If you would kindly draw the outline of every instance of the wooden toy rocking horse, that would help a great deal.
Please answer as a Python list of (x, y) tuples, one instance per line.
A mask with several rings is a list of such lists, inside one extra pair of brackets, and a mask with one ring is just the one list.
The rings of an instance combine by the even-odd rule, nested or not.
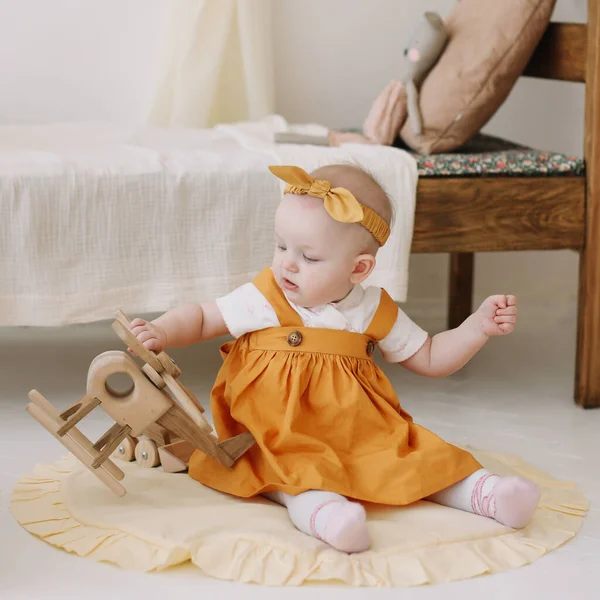
[[(177, 379), (182, 372), (165, 352), (157, 354), (146, 349), (130, 331), (128, 318), (119, 310), (112, 326), (117, 334), (145, 364), (141, 368), (133, 358), (123, 351), (107, 351), (94, 358), (88, 370), (86, 394), (76, 403), (61, 413), (35, 389), (28, 394), (31, 401), (26, 408), (29, 414), (58, 439), (64, 446), (117, 495), (122, 496), (127, 491), (119, 482), (125, 475), (110, 458), (116, 451), (127, 461), (135, 455), (139, 463), (154, 467), (160, 460), (157, 449), (163, 459), (165, 470), (180, 471), (195, 448), (200, 450), (229, 467), (256, 442), (248, 431), (220, 443), (212, 433), (212, 428), (202, 415), (204, 409), (190, 391)], [(114, 420), (115, 424), (94, 443), (74, 426), (99, 405)], [(131, 378), (130, 389), (118, 393), (107, 383), (108, 376), (123, 372)], [(136, 438), (143, 434), (142, 441), (138, 444)]]

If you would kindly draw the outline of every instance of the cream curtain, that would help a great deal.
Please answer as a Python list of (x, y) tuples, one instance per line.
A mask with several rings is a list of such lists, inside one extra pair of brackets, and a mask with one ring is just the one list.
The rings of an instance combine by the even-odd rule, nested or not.
[(274, 112), (274, 100), (271, 21), (271, 0), (171, 0), (169, 20), (165, 42), (163, 71), (148, 118), (149, 124), (163, 126), (210, 127), (218, 123), (259, 119)]

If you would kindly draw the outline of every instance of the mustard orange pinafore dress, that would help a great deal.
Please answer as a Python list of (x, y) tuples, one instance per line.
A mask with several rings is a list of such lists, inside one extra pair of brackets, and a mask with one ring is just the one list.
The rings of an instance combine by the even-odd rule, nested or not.
[(212, 488), (241, 498), (276, 490), (293, 495), (309, 490), (333, 491), (352, 499), (391, 505), (405, 505), (426, 497), (455, 483), (481, 468), (480, 464), (467, 452), (449, 444), (419, 425), (400, 406), (392, 385), (372, 359), (374, 344), (387, 336), (395, 322), (398, 308), (383, 289), (380, 304), (365, 334), (344, 331), (305, 327), (300, 317), (290, 305), (268, 267), (253, 282), (275, 309), (281, 326), (248, 333), (222, 346), (221, 351), (224, 361), (211, 394), (211, 408), (219, 441), (250, 430), (257, 442), (229, 469), (198, 450), (192, 456), (189, 467), (191, 477)]

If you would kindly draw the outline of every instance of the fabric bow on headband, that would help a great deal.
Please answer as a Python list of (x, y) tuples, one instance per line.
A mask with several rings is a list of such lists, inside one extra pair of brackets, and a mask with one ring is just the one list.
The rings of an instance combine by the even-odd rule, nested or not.
[(341, 187), (332, 188), (328, 181), (315, 179), (302, 169), (295, 166), (270, 166), (269, 169), (274, 175), (288, 184), (284, 189), (284, 193), (297, 194), (307, 194), (313, 197), (324, 199), (324, 208), (331, 217), (337, 221), (344, 223), (359, 223), (367, 229), (382, 247), (390, 236), (390, 228), (383, 218), (370, 208), (361, 204), (349, 190)]

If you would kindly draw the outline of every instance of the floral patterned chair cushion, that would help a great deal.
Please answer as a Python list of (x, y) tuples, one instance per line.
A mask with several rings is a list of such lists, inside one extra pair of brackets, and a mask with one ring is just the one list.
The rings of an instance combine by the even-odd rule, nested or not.
[[(498, 138), (480, 134), (455, 152), (427, 155), (415, 154), (418, 164), (419, 177), (458, 177), (481, 176), (580, 176), (585, 173), (584, 159), (554, 152), (536, 150)], [(395, 145), (401, 148), (407, 149), (399, 140)]]

